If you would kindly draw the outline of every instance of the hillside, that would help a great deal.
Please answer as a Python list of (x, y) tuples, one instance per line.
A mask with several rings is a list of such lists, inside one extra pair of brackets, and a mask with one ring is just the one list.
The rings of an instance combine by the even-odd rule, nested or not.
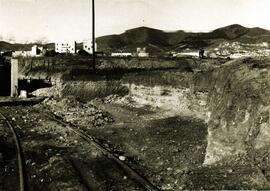
[(141, 47), (139, 46), (147, 47), (147, 49), (151, 52), (162, 52), (168, 48), (170, 47), (170, 43), (168, 41), (167, 35), (163, 31), (145, 27), (141, 27), (139, 28), (131, 29), (120, 35), (111, 35), (98, 38), (97, 41), (100, 50), (109, 51), (128, 51), (128, 52), (136, 50), (136, 47)]
[(148, 48), (150, 53), (158, 53), (166, 51), (179, 51), (187, 49), (195, 49), (206, 48), (210, 46), (216, 46), (221, 43), (225, 41), (248, 43), (255, 43), (270, 42), (270, 31), (260, 28), (247, 28), (240, 25), (235, 24), (214, 30), (208, 33), (189, 33), (181, 30), (174, 32), (166, 32), (159, 30), (151, 28), (145, 27), (141, 27), (129, 30), (119, 35), (111, 35), (98, 38), (97, 41), (99, 45), (99, 49), (105, 51), (135, 51), (137, 47), (143, 46)]

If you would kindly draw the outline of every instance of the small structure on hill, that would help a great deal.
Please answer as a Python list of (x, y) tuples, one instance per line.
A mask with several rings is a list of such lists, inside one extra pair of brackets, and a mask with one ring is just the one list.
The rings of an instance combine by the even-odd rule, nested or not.
[(64, 41), (60, 42), (56, 42), (55, 45), (55, 52), (59, 53), (72, 54), (76, 54), (76, 41)]
[(137, 50), (137, 56), (140, 57), (149, 57), (149, 53), (146, 52), (146, 47), (142, 48), (138, 47)]

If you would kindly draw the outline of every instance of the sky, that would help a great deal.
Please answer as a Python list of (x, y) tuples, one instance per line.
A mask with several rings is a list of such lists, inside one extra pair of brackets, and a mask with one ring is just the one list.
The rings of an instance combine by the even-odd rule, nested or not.
[[(233, 24), (240, 24), (247, 27), (261, 27), (270, 30), (270, 0), (95, 0), (96, 16), (96, 36), (100, 36), (123, 33), (126, 30), (137, 27), (144, 26), (150, 27), (167, 31), (183, 30), (191, 32), (207, 32), (222, 27)], [(80, 42), (91, 38), (92, 24), (91, 25), (92, 15), (91, 11), (92, 7), (91, 0), (0, 0), (0, 40), (4, 40), (12, 42), (26, 42), (43, 41), (52, 42), (64, 40), (74, 40)]]

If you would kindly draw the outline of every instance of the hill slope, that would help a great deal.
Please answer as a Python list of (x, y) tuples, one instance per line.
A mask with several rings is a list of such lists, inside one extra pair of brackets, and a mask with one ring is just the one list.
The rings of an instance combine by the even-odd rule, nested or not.
[(235, 24), (221, 28), (215, 30), (208, 33), (190, 33), (182, 31), (170, 32), (166, 32), (159, 30), (151, 28), (145, 27), (141, 27), (129, 30), (122, 34), (118, 35), (114, 35), (104, 36), (97, 39), (99, 50), (108, 51), (130, 51), (134, 52), (136, 49), (136, 47), (147, 47), (150, 53), (158, 53), (166, 51), (180, 51), (187, 48), (191, 49), (195, 49), (206, 48), (210, 46), (214, 46), (222, 42), (226, 41), (230, 41), (246, 43), (253, 43), (270, 42), (270, 31), (260, 28), (247, 28), (240, 25)]

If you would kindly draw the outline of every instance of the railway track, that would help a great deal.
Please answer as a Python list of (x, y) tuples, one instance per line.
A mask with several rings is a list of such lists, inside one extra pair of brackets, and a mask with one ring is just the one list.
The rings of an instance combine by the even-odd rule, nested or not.
[(111, 159), (121, 167), (124, 171), (127, 174), (133, 179), (135, 180), (148, 191), (156, 191), (160, 190), (156, 187), (144, 177), (141, 175), (135, 170), (123, 161), (121, 160), (115, 155), (112, 152), (105, 148), (99, 143), (95, 140), (95, 138), (78, 129), (76, 126), (70, 123), (68, 123), (64, 121), (60, 118), (59, 117), (52, 114), (44, 113), (44, 115), (50, 119), (55, 121), (67, 128), (71, 131), (76, 134), (90, 144), (93, 145), (100, 151), (106, 156)]
[[(141, 175), (127, 163), (119, 159), (119, 156), (107, 149), (103, 146), (93, 137), (82, 131), (76, 126), (70, 123), (66, 122), (61, 118), (51, 113), (43, 112), (40, 117), (48, 118), (47, 120), (60, 125), (56, 125), (55, 128), (64, 127), (68, 131), (75, 135), (83, 140), (88, 143), (85, 147), (87, 149), (92, 147), (93, 148), (101, 153), (103, 157), (108, 159), (109, 164), (115, 166), (107, 172), (107, 169), (105, 169), (104, 175), (101, 174), (102, 177), (108, 173), (111, 173), (113, 168), (117, 171), (114, 172), (117, 173), (119, 168), (119, 173), (116, 177), (121, 174), (125, 174), (128, 178), (129, 183), (125, 182), (128, 180), (123, 181), (124, 185), (128, 186), (131, 182), (133, 188), (137, 187), (134, 185), (138, 185), (137, 189), (142, 190), (155, 191), (160, 190), (151, 183), (151, 182)], [(14, 143), (14, 152), (16, 151), (16, 155), (14, 154), (14, 161), (16, 160), (16, 166), (11, 168), (16, 169), (16, 175), (18, 174), (13, 182), (16, 180), (17, 184), (12, 186), (17, 189), (10, 189), (15, 190), (23, 191), (28, 190), (28, 186), (32, 187), (35, 186), (34, 180), (28, 179), (26, 177), (26, 167), (24, 162), (24, 158), (19, 138), (16, 132), (16, 130), (12, 125), (12, 124), (4, 114), (6, 113), (0, 109), (0, 123), (3, 128), (9, 131), (9, 137), (13, 136), (12, 137), (12, 143)], [(89, 167), (80, 166), (85, 164), (83, 164), (67, 156), (65, 158), (72, 166), (78, 174), (83, 185), (87, 187), (89, 184), (90, 188), (86, 190), (94, 190), (90, 187), (93, 186), (95, 182), (91, 182), (91, 177), (89, 177), (86, 169)], [(112, 183), (108, 178), (108, 186)], [(114, 179), (114, 181), (118, 181), (118, 179)], [(7, 177), (6, 181), (10, 180)], [(105, 180), (104, 178), (100, 183)], [(103, 165), (102, 161), (100, 165)], [(100, 179), (100, 174), (98, 176)], [(106, 190), (106, 185), (104, 187)], [(36, 109), (33, 110), (36, 112)], [(109, 161), (112, 161), (111, 164)], [(130, 187), (126, 187), (127, 189)], [(40, 113), (40, 111), (37, 112)]]
[(15, 129), (8, 119), (5, 116), (2, 112), (1, 110), (0, 113), (0, 123), (2, 128), (8, 128), (12, 135), (12, 138), (14, 142), (16, 152), (16, 156), (18, 175), (18, 186), (17, 190), (22, 191), (28, 190), (26, 188), (26, 178), (25, 165), (24, 161), (23, 152), (21, 146), (20, 141)]

